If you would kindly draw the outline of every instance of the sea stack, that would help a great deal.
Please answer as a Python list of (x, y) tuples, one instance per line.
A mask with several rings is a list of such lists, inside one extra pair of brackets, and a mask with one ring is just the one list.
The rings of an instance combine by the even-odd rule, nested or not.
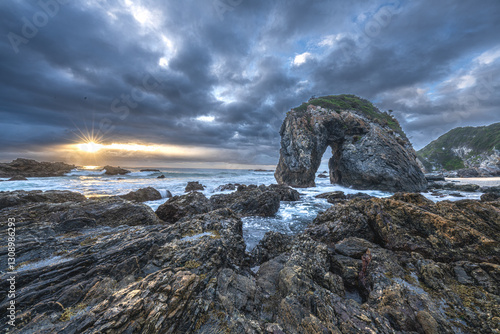
[(352, 95), (340, 95), (315, 98), (289, 111), (280, 129), (281, 141), (280, 158), (275, 174), (278, 183), (296, 187), (315, 187), (315, 174), (319, 167), (323, 155), (329, 146), (333, 152), (329, 162), (329, 175), (331, 182), (359, 189), (375, 189), (394, 192), (399, 191), (419, 192), (426, 190), (427, 182), (418, 163), (414, 149), (395, 118), (379, 110), (368, 101)]

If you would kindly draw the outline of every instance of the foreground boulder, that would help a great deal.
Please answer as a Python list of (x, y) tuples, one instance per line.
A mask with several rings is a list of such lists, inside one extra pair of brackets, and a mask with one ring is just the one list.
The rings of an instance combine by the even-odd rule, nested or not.
[(201, 184), (197, 181), (190, 181), (185, 188), (185, 192), (197, 191), (199, 190), (203, 191), (205, 188), (205, 186)]
[(397, 194), (389, 198), (374, 198), (367, 200), (354, 200), (333, 206), (317, 217), (306, 232), (318, 240), (332, 245), (346, 238), (357, 236), (378, 244), (387, 249), (394, 251), (417, 252), (426, 257), (436, 261), (448, 262), (466, 260), (476, 262), (487, 262), (500, 263), (500, 209), (492, 204), (473, 200), (462, 200), (454, 202), (445, 201), (435, 203), (418, 194)]
[(213, 208), (223, 208), (227, 207), (243, 216), (273, 216), (279, 209), (281, 196), (278, 192), (269, 190), (267, 187), (263, 186), (240, 186), (237, 191), (229, 194), (218, 194), (214, 195), (210, 198), (210, 202)]
[(329, 162), (331, 182), (360, 189), (375, 189), (389, 191), (422, 191), (426, 189), (427, 182), (417, 162), (414, 150), (395, 119), (381, 112), (368, 101), (349, 95), (323, 97), (290, 111), (284, 121), (280, 130), (281, 140), (280, 158), (275, 174), (276, 181), (295, 187), (310, 187), (315, 185), (314, 179), (324, 153), (329, 146), (332, 151), (332, 157)]
[(77, 167), (75, 165), (71, 165), (61, 162), (57, 162), (53, 163), (49, 162), (40, 162), (30, 159), (19, 158), (9, 163), (0, 163), (0, 177), (4, 178), (23, 177), (49, 177), (62, 176)]
[(157, 208), (156, 212), (157, 216), (165, 222), (174, 223), (181, 219), (181, 218), (193, 216), (197, 214), (206, 213), (212, 210), (211, 202), (201, 193), (194, 191), (182, 196), (174, 196), (170, 198), (164, 203)]
[(124, 199), (139, 202), (152, 201), (161, 199), (162, 197), (159, 191), (152, 187), (145, 187), (147, 188), (142, 188), (136, 191), (129, 192), (128, 194), (123, 195), (119, 196)]

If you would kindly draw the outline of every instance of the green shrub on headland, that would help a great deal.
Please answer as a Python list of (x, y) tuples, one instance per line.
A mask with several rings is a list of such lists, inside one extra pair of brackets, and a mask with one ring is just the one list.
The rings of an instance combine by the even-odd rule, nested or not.
[(401, 136), (406, 139), (406, 137), (398, 121), (391, 115), (382, 112), (369, 101), (367, 100), (351, 94), (344, 94), (340, 95), (331, 95), (320, 97), (314, 97), (292, 110), (305, 112), (307, 110), (307, 106), (312, 105), (321, 107), (330, 110), (338, 112), (352, 110), (360, 112), (368, 118), (390, 128)]
[(464, 160), (452, 151), (453, 149), (464, 148), (470, 150), (463, 158), (470, 162), (475, 162), (480, 163), (480, 154), (492, 154), (494, 149), (500, 149), (500, 123), (495, 123), (488, 126), (474, 127), (461, 127), (453, 129), (430, 143), (416, 153), (428, 169), (432, 167), (443, 168), (450, 171), (465, 168)]

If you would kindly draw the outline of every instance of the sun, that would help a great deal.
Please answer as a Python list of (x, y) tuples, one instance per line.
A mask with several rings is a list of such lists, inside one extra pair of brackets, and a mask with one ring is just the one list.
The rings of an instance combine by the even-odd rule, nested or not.
[(103, 145), (101, 144), (96, 143), (92, 141), (86, 143), (80, 144), (77, 145), (77, 148), (84, 152), (93, 153), (97, 152), (101, 149)]

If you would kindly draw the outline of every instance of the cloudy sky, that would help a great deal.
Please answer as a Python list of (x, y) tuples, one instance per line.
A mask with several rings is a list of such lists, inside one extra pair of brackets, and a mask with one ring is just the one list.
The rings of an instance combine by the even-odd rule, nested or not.
[[(261, 164), (274, 165), (278, 159), (280, 125), (287, 111), (314, 95), (350, 93), (369, 99), (382, 110), (393, 110), (417, 150), (450, 129), (459, 126), (484, 125), (500, 121), (500, 4), (499, 0), (469, 1), (278, 1), (236, 0), (180, 1), (84, 0), (76, 2), (51, 0), (29, 1), (0, 1), (0, 161), (9, 161), (19, 156), (44, 160), (60, 160), (81, 164), (117, 163), (124, 165), (209, 166), (235, 168)], [(80, 145), (93, 140), (97, 145)]]

